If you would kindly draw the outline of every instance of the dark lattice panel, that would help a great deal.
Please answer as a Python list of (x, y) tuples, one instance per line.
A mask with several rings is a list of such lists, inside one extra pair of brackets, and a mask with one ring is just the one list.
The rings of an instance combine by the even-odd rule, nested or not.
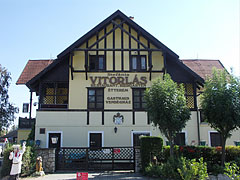
[(132, 148), (115, 148), (114, 151), (114, 159), (133, 159), (134, 155), (134, 151), (133, 153), (134, 149)]
[(193, 95), (194, 91), (193, 90), (193, 84), (187, 83), (185, 84), (186, 94), (189, 95)]
[(194, 108), (194, 96), (187, 96), (186, 98), (187, 106), (190, 108)]
[(41, 104), (68, 104), (68, 84), (66, 83), (43, 83), (41, 87)]
[(113, 148), (112, 147), (108, 148), (64, 148), (57, 150), (56, 151), (56, 160), (57, 170), (114, 170), (134, 169), (134, 148), (130, 147), (118, 148)]
[(103, 149), (101, 150), (90, 150), (89, 153), (89, 159), (98, 159), (102, 160), (107, 159), (111, 159), (112, 157), (112, 153), (111, 149)]

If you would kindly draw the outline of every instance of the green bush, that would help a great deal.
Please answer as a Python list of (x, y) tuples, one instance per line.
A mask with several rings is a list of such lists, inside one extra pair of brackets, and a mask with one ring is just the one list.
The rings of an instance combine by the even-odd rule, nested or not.
[(181, 178), (180, 174), (178, 173), (177, 169), (182, 168), (182, 164), (183, 166), (181, 159), (177, 158), (178, 159), (170, 157), (166, 162), (165, 162), (158, 165), (154, 165), (150, 163), (145, 169), (144, 172), (145, 175), (153, 177), (158, 177), (162, 179), (169, 179), (180, 180)]
[(163, 143), (163, 139), (161, 137), (145, 136), (143, 138), (142, 136), (140, 140), (141, 148), (141, 158), (142, 168), (144, 171), (146, 166), (147, 167), (151, 162), (154, 156), (158, 157), (162, 151)]
[(8, 147), (4, 150), (4, 154), (2, 155), (4, 155), (2, 167), (1, 172), (1, 177), (4, 177), (9, 175), (10, 173), (12, 162), (13, 161), (9, 160), (9, 156), (11, 151), (13, 151), (13, 149), (11, 145), (10, 147)]
[[(25, 152), (23, 156), (23, 161), (22, 165), (21, 170), (22, 175), (25, 176), (32, 174), (34, 171), (35, 173), (35, 166), (36, 154), (34, 148), (35, 147), (27, 146)], [(11, 151), (13, 151), (13, 150), (12, 146), (10, 146), (6, 148), (4, 152), (4, 156), (3, 163), (1, 171), (1, 177), (9, 176), (11, 168), (12, 164), (12, 160), (9, 160), (9, 156)]]
[(224, 168), (225, 173), (224, 174), (228, 176), (230, 179), (235, 180), (239, 180), (240, 178), (239, 171), (239, 167), (234, 163), (225, 163), (225, 170)]
[(178, 171), (180, 175), (183, 180), (204, 180), (208, 177), (207, 170), (207, 163), (205, 163), (203, 162), (203, 158), (200, 158), (199, 162), (196, 161), (196, 159), (188, 160), (185, 158), (181, 158), (183, 165), (181, 168), (178, 168)]

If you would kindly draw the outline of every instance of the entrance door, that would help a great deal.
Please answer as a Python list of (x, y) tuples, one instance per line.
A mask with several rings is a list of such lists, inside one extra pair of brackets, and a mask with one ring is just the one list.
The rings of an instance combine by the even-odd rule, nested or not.
[(102, 133), (90, 133), (89, 146), (92, 147), (97, 148), (102, 147)]
[(134, 132), (133, 135), (133, 146), (135, 147), (136, 146), (140, 146), (140, 137), (143, 136), (150, 136), (150, 132)]
[(48, 146), (50, 148), (55, 148), (59, 149), (61, 146), (61, 133), (49, 133), (49, 139), (48, 143), (49, 141)]

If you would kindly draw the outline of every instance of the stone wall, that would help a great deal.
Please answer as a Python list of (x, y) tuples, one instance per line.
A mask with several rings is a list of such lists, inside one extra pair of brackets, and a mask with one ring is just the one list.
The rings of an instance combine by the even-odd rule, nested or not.
[(51, 173), (55, 172), (55, 149), (53, 148), (40, 148), (42, 149), (37, 149), (36, 151), (38, 156), (41, 156), (43, 161), (42, 163), (43, 165), (43, 169), (45, 173)]
[(135, 172), (140, 172), (141, 168), (141, 158), (140, 147), (135, 147)]

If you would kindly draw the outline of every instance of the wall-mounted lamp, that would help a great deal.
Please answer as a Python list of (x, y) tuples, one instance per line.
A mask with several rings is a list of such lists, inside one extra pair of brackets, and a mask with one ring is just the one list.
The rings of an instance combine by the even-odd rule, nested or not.
[(117, 127), (115, 127), (114, 130), (115, 133), (117, 133)]

